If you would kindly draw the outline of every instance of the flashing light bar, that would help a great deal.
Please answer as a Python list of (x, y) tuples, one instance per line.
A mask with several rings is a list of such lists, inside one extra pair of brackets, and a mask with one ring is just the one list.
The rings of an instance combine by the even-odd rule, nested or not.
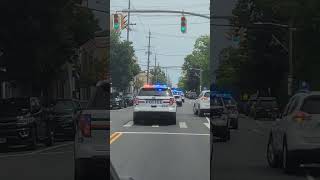
[(142, 87), (145, 88), (168, 88), (168, 86), (166, 85), (162, 85), (158, 84), (154, 85), (146, 84)]

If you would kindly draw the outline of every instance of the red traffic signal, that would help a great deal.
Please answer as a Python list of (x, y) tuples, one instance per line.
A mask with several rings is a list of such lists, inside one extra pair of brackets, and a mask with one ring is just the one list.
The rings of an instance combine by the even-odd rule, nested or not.
[(118, 30), (120, 26), (119, 22), (119, 18), (118, 14), (114, 14), (113, 25), (114, 23), (114, 29), (117, 30)]
[(182, 33), (186, 33), (187, 27), (186, 19), (183, 15), (181, 18), (181, 31)]

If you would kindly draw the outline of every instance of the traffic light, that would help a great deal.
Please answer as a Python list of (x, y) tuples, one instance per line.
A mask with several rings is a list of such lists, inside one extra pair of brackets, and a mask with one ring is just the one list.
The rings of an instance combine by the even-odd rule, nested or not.
[(181, 31), (182, 33), (186, 33), (187, 29), (187, 22), (185, 21), (187, 21), (184, 15), (183, 17), (182, 15), (181, 20)]
[(121, 30), (125, 29), (126, 27), (127, 29), (127, 20), (126, 19), (127, 15), (121, 15)]
[(114, 25), (114, 29), (118, 31), (120, 26), (119, 19), (119, 15), (118, 14), (114, 14), (113, 25)]

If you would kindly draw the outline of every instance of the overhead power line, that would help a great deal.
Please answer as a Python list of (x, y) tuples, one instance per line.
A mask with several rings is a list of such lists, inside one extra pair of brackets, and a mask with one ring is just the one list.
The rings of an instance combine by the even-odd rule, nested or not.
[(188, 55), (176, 54), (165, 54), (157, 53), (157, 55), (166, 56), (186, 56)]

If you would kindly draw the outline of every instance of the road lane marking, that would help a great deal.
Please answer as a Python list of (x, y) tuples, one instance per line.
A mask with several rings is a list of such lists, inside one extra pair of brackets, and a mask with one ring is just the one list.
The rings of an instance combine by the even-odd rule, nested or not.
[(210, 124), (210, 120), (207, 116), (206, 119), (208, 123), (209, 124)]
[(204, 123), (205, 126), (209, 129), (210, 129), (210, 124), (208, 123)]
[(39, 150), (31, 152), (18, 154), (13, 154), (0, 156), (0, 158), (16, 157), (27, 156), (29, 156), (34, 155), (39, 153), (40, 155), (40, 153), (43, 154), (42, 152), (59, 148), (66, 146), (68, 146), (74, 143), (75, 142), (69, 142), (67, 143), (66, 143), (54, 146)]
[(178, 133), (162, 132), (122, 132), (124, 131), (118, 133), (127, 134), (147, 134), (162, 135), (185, 135), (189, 136), (187, 135), (192, 136), (210, 136), (210, 134), (206, 134), (194, 133)]
[[(122, 133), (118, 132), (115, 133), (110, 136), (113, 138), (110, 138), (110, 144), (111, 144), (115, 141), (121, 136), (122, 136)], [(115, 134), (115, 135), (114, 136), (114, 134)]]
[(160, 126), (158, 125), (152, 125), (153, 128), (158, 128)]
[(131, 127), (133, 125), (133, 121), (130, 121), (126, 123), (123, 127)]
[(179, 122), (179, 127), (182, 128), (188, 128), (186, 124), (186, 122)]

